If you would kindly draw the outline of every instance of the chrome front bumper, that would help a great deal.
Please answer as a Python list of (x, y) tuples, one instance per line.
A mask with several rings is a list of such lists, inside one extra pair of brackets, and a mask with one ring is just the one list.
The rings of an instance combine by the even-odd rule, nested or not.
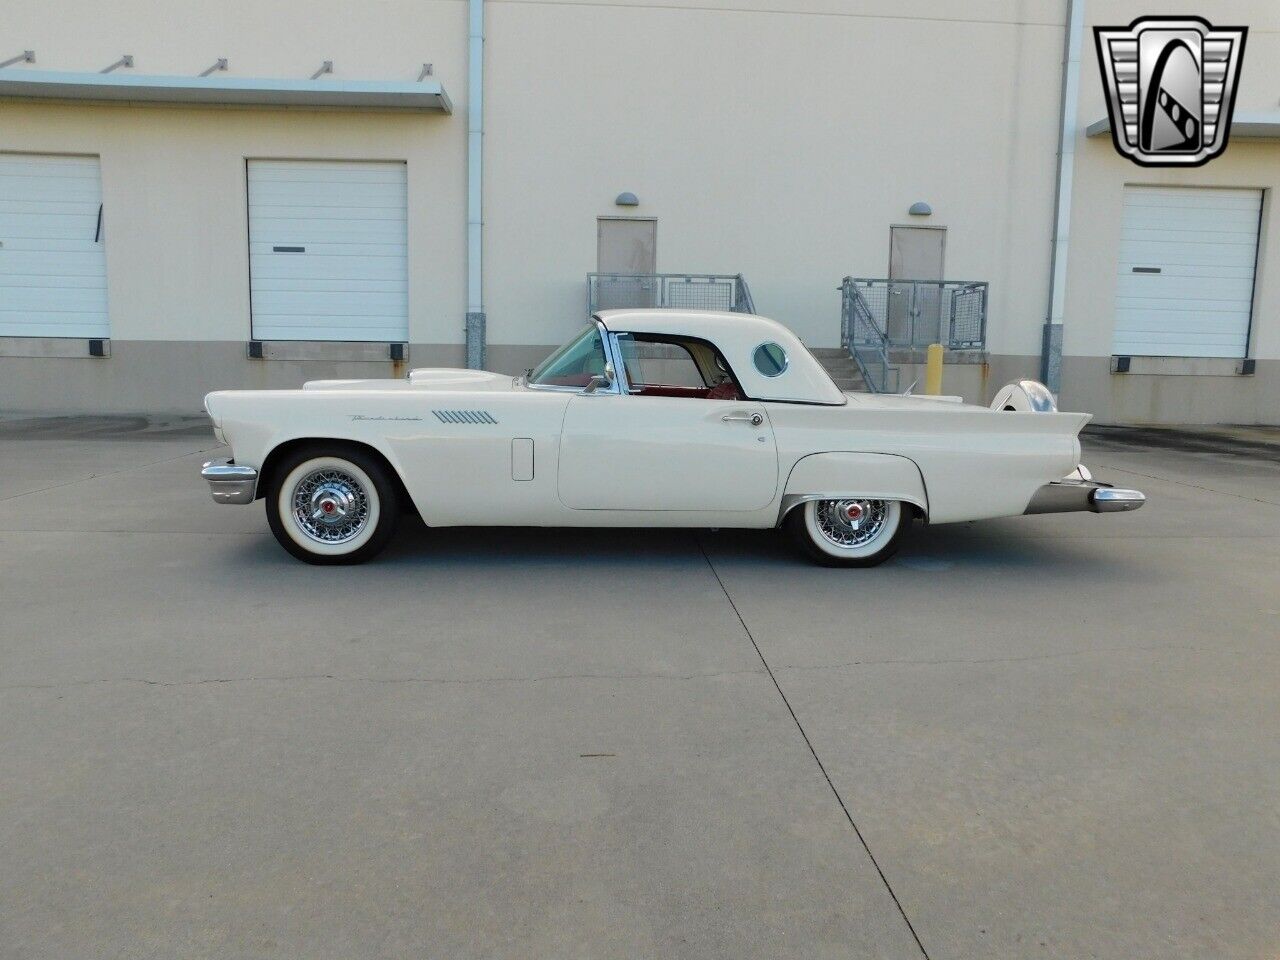
[(1039, 488), (1023, 513), (1034, 514), (1087, 511), (1098, 513), (1126, 512), (1138, 509), (1146, 502), (1145, 494), (1136, 490), (1119, 488), (1091, 480), (1068, 479), (1047, 484)]
[(204, 462), (201, 472), (201, 477), (208, 482), (213, 500), (218, 503), (231, 504), (247, 504), (254, 501), (258, 476), (258, 471), (252, 467), (237, 465), (226, 458)]

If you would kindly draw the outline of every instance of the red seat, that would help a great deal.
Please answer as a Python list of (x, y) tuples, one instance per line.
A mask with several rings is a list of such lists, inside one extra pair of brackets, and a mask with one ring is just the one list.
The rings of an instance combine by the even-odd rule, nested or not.
[(706, 399), (719, 400), (741, 400), (745, 399), (737, 385), (731, 380), (726, 379), (709, 390), (706, 394)]

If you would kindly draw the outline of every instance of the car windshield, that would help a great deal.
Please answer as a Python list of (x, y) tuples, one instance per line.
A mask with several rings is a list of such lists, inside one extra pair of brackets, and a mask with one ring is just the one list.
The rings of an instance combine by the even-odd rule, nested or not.
[(592, 324), (552, 354), (529, 375), (528, 383), (532, 385), (582, 387), (587, 386), (593, 376), (603, 375), (606, 363), (600, 327)]

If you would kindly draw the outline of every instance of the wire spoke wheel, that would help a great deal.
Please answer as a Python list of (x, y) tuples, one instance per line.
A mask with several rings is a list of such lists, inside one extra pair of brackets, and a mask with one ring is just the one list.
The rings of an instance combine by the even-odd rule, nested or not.
[(336, 468), (316, 469), (303, 476), (295, 485), (292, 494), (293, 517), (300, 530), (320, 544), (343, 544), (358, 536), (369, 520), (369, 494), (359, 480), (350, 473)]
[(394, 479), (387, 466), (373, 453), (341, 446), (323, 448), (317, 444), (298, 448), (276, 466), (266, 498), (268, 521), (275, 537), (286, 550), (299, 559), (312, 564), (347, 564), (363, 562), (383, 549), (393, 534), (400, 505)]
[(901, 501), (850, 496), (839, 498), (809, 500), (797, 505), (787, 516), (783, 523), (793, 540), (803, 553), (819, 563), (830, 566), (871, 566), (881, 562), (894, 553), (910, 524), (911, 512)]
[(818, 500), (816, 507), (816, 518), (819, 531), (833, 545), (843, 548), (855, 548), (865, 546), (873, 541), (884, 531), (888, 517), (887, 501), (881, 500), (852, 500)]

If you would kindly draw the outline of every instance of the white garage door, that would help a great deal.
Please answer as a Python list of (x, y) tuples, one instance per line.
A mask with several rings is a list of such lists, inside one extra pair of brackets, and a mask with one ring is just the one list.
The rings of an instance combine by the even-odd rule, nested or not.
[(1121, 355), (1219, 357), (1244, 357), (1247, 351), (1262, 196), (1261, 191), (1209, 188), (1125, 187), (1113, 353)]
[(94, 157), (0, 154), (0, 336), (108, 338), (109, 334), (99, 160)]
[(406, 341), (408, 333), (407, 286), (407, 165), (397, 162), (248, 161), (249, 234), (253, 337), (260, 340)]

